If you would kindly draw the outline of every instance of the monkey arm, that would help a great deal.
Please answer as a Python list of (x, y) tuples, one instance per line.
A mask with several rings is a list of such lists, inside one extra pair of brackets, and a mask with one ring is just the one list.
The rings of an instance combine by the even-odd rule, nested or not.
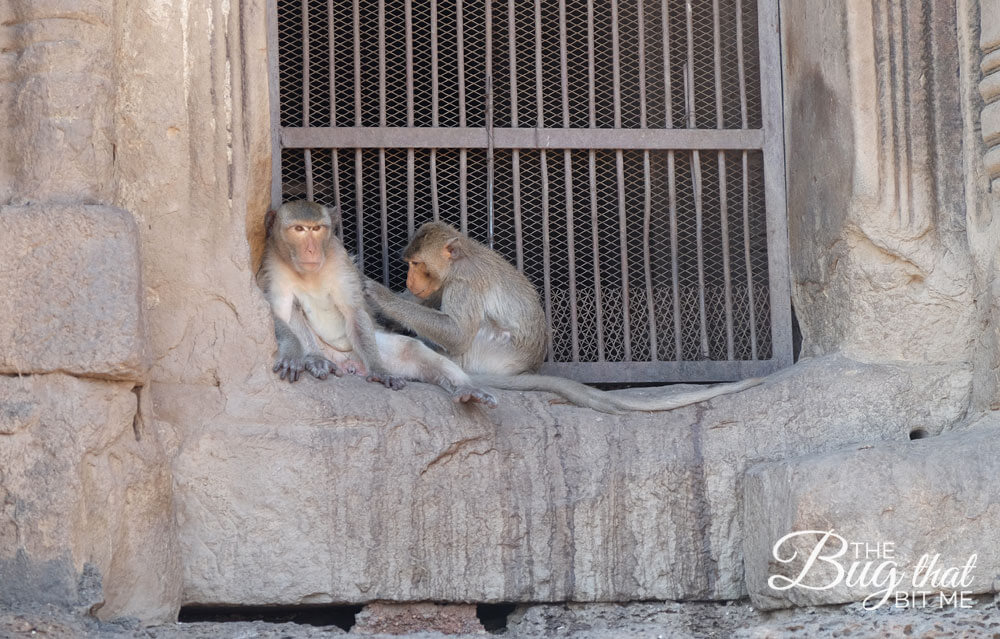
[(365, 282), (365, 294), (369, 301), (381, 312), (392, 320), (404, 326), (418, 335), (433, 342), (446, 350), (451, 356), (458, 356), (468, 350), (472, 343), (477, 329), (475, 325), (465, 326), (469, 322), (461, 322), (447, 313), (409, 301), (398, 296), (377, 282), (369, 280)]

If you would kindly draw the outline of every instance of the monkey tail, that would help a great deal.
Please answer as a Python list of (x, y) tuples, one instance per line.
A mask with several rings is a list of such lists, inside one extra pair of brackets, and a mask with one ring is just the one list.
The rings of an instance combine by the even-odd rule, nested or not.
[(473, 375), (473, 380), (481, 384), (504, 390), (545, 391), (557, 394), (573, 404), (607, 413), (616, 414), (626, 411), (665, 411), (708, 400), (718, 396), (741, 391), (760, 384), (763, 378), (751, 378), (737, 382), (715, 385), (694, 390), (673, 391), (668, 387), (660, 388), (655, 396), (638, 397), (603, 391), (566, 378), (534, 374), (521, 374), (513, 376), (489, 375)]

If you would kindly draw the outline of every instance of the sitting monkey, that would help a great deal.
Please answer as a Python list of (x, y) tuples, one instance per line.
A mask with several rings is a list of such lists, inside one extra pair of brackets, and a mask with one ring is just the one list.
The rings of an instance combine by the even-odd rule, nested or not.
[(761, 380), (755, 379), (651, 397), (633, 397), (605, 392), (565, 378), (533, 374), (541, 366), (545, 351), (545, 317), (537, 292), (524, 275), (497, 253), (443, 223), (433, 222), (422, 225), (402, 254), (408, 264), (407, 289), (419, 299), (437, 301), (440, 310), (401, 298), (373, 280), (365, 281), (365, 294), (372, 306), (387, 317), (440, 347), (478, 383), (508, 390), (539, 390), (552, 392), (575, 404), (611, 413), (627, 410), (659, 411), (676, 408), (758, 385)]
[[(330, 210), (313, 202), (296, 201), (283, 204), (276, 212), (270, 212), (266, 223), (268, 234), (264, 257), (258, 276), (258, 283), (271, 306), (278, 352), (273, 370), (283, 379), (295, 382), (304, 370), (322, 380), (330, 374), (365, 372), (369, 381), (378, 381), (393, 389), (403, 388), (406, 378), (437, 384), (450, 393), (456, 402), (479, 402), (494, 408), (497, 399), (491, 394), (473, 386), (469, 376), (457, 365), (415, 339), (377, 330), (365, 304), (361, 275), (334, 231), (340, 220), (339, 209)], [(325, 356), (317, 337), (335, 352), (333, 362)]]

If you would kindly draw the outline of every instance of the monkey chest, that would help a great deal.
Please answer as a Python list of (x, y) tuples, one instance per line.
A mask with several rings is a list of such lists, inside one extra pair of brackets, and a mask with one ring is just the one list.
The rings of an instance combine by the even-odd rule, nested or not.
[(309, 323), (317, 335), (326, 343), (336, 350), (344, 352), (353, 350), (347, 334), (345, 317), (339, 309), (330, 295), (304, 293), (298, 297), (298, 301)]

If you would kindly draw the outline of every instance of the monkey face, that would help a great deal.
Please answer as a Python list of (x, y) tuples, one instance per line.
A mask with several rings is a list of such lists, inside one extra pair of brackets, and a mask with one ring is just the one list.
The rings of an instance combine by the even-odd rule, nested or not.
[(440, 281), (434, 276), (426, 263), (415, 260), (408, 260), (409, 267), (408, 271), (406, 284), (408, 289), (412, 294), (421, 299), (427, 299), (437, 291), (440, 286)]
[(326, 256), (326, 250), (330, 235), (330, 226), (327, 224), (311, 222), (294, 221), (282, 230), (287, 243), (290, 248), (291, 260), (296, 270), (305, 273), (315, 272), (321, 269), (325, 262)]

